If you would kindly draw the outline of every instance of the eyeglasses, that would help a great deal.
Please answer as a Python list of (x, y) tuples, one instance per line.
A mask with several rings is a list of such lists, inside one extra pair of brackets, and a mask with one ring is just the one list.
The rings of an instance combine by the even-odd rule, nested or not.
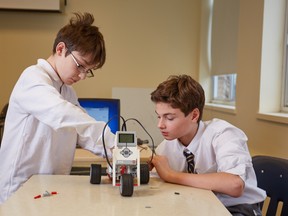
[(90, 78), (94, 77), (94, 75), (91, 69), (86, 70), (84, 66), (78, 63), (78, 61), (77, 61), (75, 56), (73, 55), (71, 51), (67, 50), (70, 52), (72, 58), (76, 65), (78, 70), (80, 71), (78, 72), (85, 74), (86, 77)]

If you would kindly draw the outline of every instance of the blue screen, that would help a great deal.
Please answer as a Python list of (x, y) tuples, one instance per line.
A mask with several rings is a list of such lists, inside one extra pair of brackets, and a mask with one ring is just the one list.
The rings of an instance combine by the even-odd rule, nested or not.
[(118, 99), (97, 98), (78, 98), (79, 102), (82, 107), (86, 110), (89, 115), (98, 121), (103, 121), (107, 123), (110, 119), (112, 119), (111, 120), (108, 125), (113, 133), (117, 133), (115, 132), (120, 130), (120, 100)]

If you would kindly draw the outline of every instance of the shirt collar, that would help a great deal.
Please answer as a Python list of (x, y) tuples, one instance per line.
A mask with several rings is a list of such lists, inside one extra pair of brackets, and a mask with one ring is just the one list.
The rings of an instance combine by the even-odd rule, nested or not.
[(200, 121), (198, 127), (197, 133), (196, 134), (190, 143), (186, 148), (193, 153), (197, 151), (198, 147), (199, 140), (200, 140), (204, 130), (205, 130), (205, 126), (203, 122), (204, 121)]

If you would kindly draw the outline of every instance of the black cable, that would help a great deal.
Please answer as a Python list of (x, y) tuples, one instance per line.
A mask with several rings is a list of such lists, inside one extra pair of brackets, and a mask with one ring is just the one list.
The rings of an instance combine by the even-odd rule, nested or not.
[[(118, 115), (116, 115), (114, 116), (108, 120), (108, 121), (105, 125), (102, 131), (102, 142), (104, 150), (106, 160), (111, 169), (112, 169), (112, 166), (109, 160), (108, 153), (107, 155), (107, 150), (105, 144), (105, 130), (108, 125), (114, 118), (118, 117)], [(122, 124), (126, 123), (125, 122), (125, 119), (121, 116), (119, 116), (122, 120), (124, 123)], [(126, 130), (126, 126), (125, 124), (125, 128)], [(123, 129), (123, 125), (122, 126)]]
[(149, 163), (151, 163), (152, 160), (155, 153), (156, 156), (154, 141), (152, 137), (146, 129), (140, 122), (140, 121), (134, 118), (130, 118), (125, 121), (125, 126), (126, 124), (126, 122), (130, 120), (133, 120), (137, 122), (143, 129), (150, 138), (152, 142), (152, 150), (151, 148), (152, 153), (151, 158)]
[[(150, 138), (152, 142), (152, 150), (151, 148), (152, 153), (151, 158), (149, 163), (151, 163), (151, 162), (155, 153), (156, 156), (155, 147), (154, 141), (152, 137), (146, 129), (140, 122), (140, 121), (134, 118), (130, 118), (126, 120), (121, 116), (119, 116), (122, 120), (123, 122), (121, 129), (121, 131), (127, 131), (127, 129), (126, 122), (132, 120), (136, 121), (142, 128)], [(118, 117), (118, 114), (109, 119), (107, 123), (105, 125), (102, 132), (102, 141), (105, 155), (106, 159), (107, 162), (111, 169), (113, 169), (108, 157), (107, 150), (105, 144), (105, 130), (107, 126), (114, 118)]]

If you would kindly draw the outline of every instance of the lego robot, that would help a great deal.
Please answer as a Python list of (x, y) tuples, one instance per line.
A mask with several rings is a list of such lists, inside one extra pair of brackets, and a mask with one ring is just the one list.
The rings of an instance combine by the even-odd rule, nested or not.
[[(133, 196), (134, 186), (139, 186), (142, 184), (148, 184), (150, 176), (149, 175), (149, 167), (147, 163), (143, 164), (140, 163), (140, 152), (137, 146), (137, 140), (135, 132), (127, 131), (116, 131), (116, 142), (115, 149), (113, 149), (112, 164), (108, 163), (107, 171), (107, 175), (112, 178), (112, 182), (113, 186), (119, 186), (120, 190), (120, 194), (123, 196)], [(90, 170), (90, 184), (101, 184), (102, 169), (101, 164), (92, 164)]]

